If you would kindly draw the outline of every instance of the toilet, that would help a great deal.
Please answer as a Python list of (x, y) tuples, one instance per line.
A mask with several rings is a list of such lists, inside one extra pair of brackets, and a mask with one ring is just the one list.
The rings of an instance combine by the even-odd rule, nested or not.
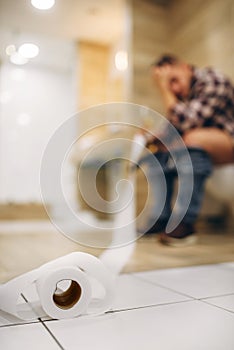
[(234, 216), (234, 164), (230, 164), (228, 165), (223, 165), (215, 168), (215, 169), (211, 177), (208, 179), (207, 184), (207, 191), (216, 199), (222, 202), (227, 205), (230, 209), (233, 216)]

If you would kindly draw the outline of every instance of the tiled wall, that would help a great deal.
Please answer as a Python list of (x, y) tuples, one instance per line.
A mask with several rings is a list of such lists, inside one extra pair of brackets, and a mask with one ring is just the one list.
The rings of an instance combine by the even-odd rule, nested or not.
[(176, 54), (183, 59), (198, 66), (212, 65), (221, 70), (234, 80), (234, 71), (233, 67), (234, 57), (234, 4), (233, 0), (172, 0), (165, 6), (159, 5), (152, 1), (135, 0), (131, 2), (132, 8), (133, 23), (132, 36), (132, 61), (133, 67), (132, 90), (132, 98), (134, 102), (148, 106), (158, 111), (163, 113), (163, 107), (160, 100), (160, 96), (150, 77), (149, 67), (154, 60), (162, 54), (170, 52)]
[(169, 33), (172, 51), (180, 55), (185, 59), (200, 66), (212, 65), (220, 69), (234, 80), (234, 71), (233, 67), (234, 55), (234, 43), (233, 39), (234, 31), (234, 2), (231, 0), (209, 0), (205, 1), (199, 0), (177, 0), (171, 2), (169, 13), (170, 20), (169, 23)]
[[(112, 77), (111, 74), (113, 62), (112, 55), (112, 46), (109, 44), (96, 43), (85, 41), (80, 41), (77, 46), (78, 60), (78, 67), (77, 71), (78, 75), (77, 79), (78, 83), (78, 92), (79, 110), (85, 109), (103, 103), (123, 100), (124, 89), (123, 84), (124, 84), (123, 77), (117, 76)], [(85, 119), (87, 120), (82, 119), (78, 129), (81, 131), (92, 126), (93, 115), (91, 115), (91, 120)], [(98, 116), (100, 123), (105, 121), (105, 117), (102, 121), (100, 115)]]
[[(233, 0), (172, 0), (164, 5), (157, 5), (157, 1), (153, 1), (131, 0), (132, 12), (132, 60), (133, 70), (131, 98), (133, 102), (150, 107), (164, 115), (164, 109), (160, 99), (160, 94), (150, 78), (150, 64), (163, 53), (173, 53), (190, 63), (200, 66), (214, 66), (222, 71), (234, 81), (234, 71), (233, 67), (234, 57), (234, 4)], [(213, 215), (222, 213), (223, 207), (219, 202), (212, 199), (207, 195), (205, 199), (202, 213), (209, 215)], [(140, 196), (138, 196), (139, 207), (142, 207), (143, 203)], [(144, 182), (142, 182), (141, 191), (144, 186)]]
[(154, 109), (160, 112), (163, 112), (163, 107), (160, 100), (160, 97), (156, 90), (150, 77), (150, 66), (157, 56), (168, 50), (168, 45), (167, 8), (144, 1), (138, 0), (134, 0), (132, 3), (132, 63), (132, 86), (131, 97), (134, 102)]

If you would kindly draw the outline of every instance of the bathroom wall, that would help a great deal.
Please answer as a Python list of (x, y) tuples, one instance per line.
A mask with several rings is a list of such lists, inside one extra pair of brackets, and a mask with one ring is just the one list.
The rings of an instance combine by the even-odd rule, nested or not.
[(233, 67), (234, 57), (234, 2), (231, 0), (209, 0), (205, 1), (199, 0), (177, 0), (171, 2), (171, 5), (168, 9), (169, 41), (170, 45), (170, 50), (179, 55), (189, 62), (202, 66), (211, 65), (216, 67), (221, 70), (234, 80), (234, 71)]
[[(209, 0), (205, 1), (199, 0), (194, 1), (190, 0), (179, 0), (171, 2), (168, 14), (170, 18), (169, 33), (169, 41), (171, 46), (170, 51), (178, 55), (185, 60), (200, 67), (208, 66), (212, 66), (219, 69), (234, 81), (234, 71), (233, 67), (234, 57), (234, 2), (231, 0)], [(215, 183), (213, 180), (209, 180), (209, 184), (203, 205), (202, 214), (207, 215), (222, 214), (227, 215), (231, 208), (230, 195), (224, 200), (220, 201), (220, 197), (214, 196), (215, 192), (213, 186), (217, 186), (223, 181), (229, 183), (226, 172), (224, 172), (222, 179), (219, 183)]]
[(109, 68), (110, 62), (109, 57), (110, 53), (110, 49), (109, 45), (84, 41), (78, 43), (79, 74), (78, 79), (80, 90), (79, 88), (80, 97), (79, 95), (80, 107), (81, 109), (85, 108), (101, 103), (105, 103), (107, 100), (107, 83), (109, 72)]
[(234, 71), (233, 67), (234, 57), (234, 2), (231, 0), (177, 0), (165, 1), (165, 5), (162, 0), (160, 6), (157, 1), (148, 1), (135, 0), (131, 2), (132, 10), (132, 63), (133, 67), (132, 88), (132, 95), (131, 97), (134, 102), (148, 106), (160, 112), (164, 112), (159, 93), (150, 78), (149, 69), (151, 63), (163, 53), (171, 52), (188, 61), (199, 66), (213, 65), (225, 73), (234, 80)]
[[(78, 91), (79, 111), (77, 119), (80, 137), (80, 147), (74, 155), (75, 166), (79, 169), (80, 163), (89, 149), (92, 146), (110, 138), (112, 131), (115, 135), (120, 130), (103, 125), (109, 121), (113, 121), (119, 118), (113, 113), (113, 120), (111, 114), (115, 109), (110, 109), (108, 116), (104, 106), (103, 110), (100, 105), (113, 102), (123, 102), (126, 98), (126, 90), (125, 86), (127, 73), (126, 71), (118, 71), (115, 64), (115, 56), (116, 52), (126, 49), (124, 40), (121, 38), (111, 43), (94, 42), (86, 40), (82, 40), (78, 41), (76, 46), (77, 54), (77, 73)], [(108, 177), (108, 167), (100, 169), (97, 178), (97, 188), (102, 197), (108, 199), (108, 190), (106, 185)], [(103, 158), (101, 154), (97, 155), (94, 151), (95, 155), (89, 163), (82, 166), (82, 174), (86, 173), (88, 178), (97, 170), (97, 166)], [(79, 188), (77, 188), (79, 202), (82, 209), (91, 209), (81, 195)], [(103, 213), (93, 210), (101, 219), (106, 217)], [(94, 123), (99, 126), (92, 130)]]
[[(162, 2), (150, 0), (145, 1), (131, 0), (133, 29), (132, 32), (132, 62), (133, 66), (132, 89), (132, 101), (152, 108), (160, 113), (164, 114), (164, 109), (160, 100), (160, 93), (151, 81), (149, 67), (153, 60), (164, 53), (172, 53), (176, 54), (183, 59), (198, 66), (213, 66), (221, 70), (234, 81), (234, 71), (233, 67), (234, 57), (234, 2), (231, 0), (174, 0)], [(223, 205), (219, 201), (215, 200), (207, 193), (204, 203), (202, 213), (206, 215), (220, 214), (225, 210)], [(138, 201), (140, 208), (143, 204), (143, 201), (139, 195)], [(139, 174), (141, 186), (144, 181)]]
[[(115, 64), (115, 54), (119, 51), (126, 51), (126, 46), (121, 37), (119, 39), (110, 44), (106, 44), (98, 42), (93, 42), (82, 40), (77, 43), (77, 59), (78, 57), (77, 66), (78, 66), (77, 73), (77, 80), (79, 87), (78, 92), (79, 110), (81, 110), (105, 103), (118, 102), (122, 102), (126, 100), (126, 88), (127, 78), (129, 74), (127, 67), (125, 71), (118, 71)], [(87, 115), (85, 119), (80, 118), (79, 131), (83, 131), (87, 128), (92, 127), (95, 115), (91, 114), (91, 121)], [(106, 118), (96, 114), (97, 121), (101, 123), (106, 122)]]
[[(39, 180), (41, 159), (46, 146), (50, 138), (59, 125), (76, 112), (76, 89), (74, 79), (74, 72), (73, 68), (69, 69), (63, 65), (57, 67), (46, 60), (40, 63), (29, 63), (21, 68), (11, 64), (6, 61), (2, 63), (0, 71), (0, 83), (1, 87), (0, 98), (0, 203), (40, 203), (41, 199), (40, 184)], [(63, 50), (65, 57), (69, 56), (70, 62), (75, 62), (75, 57), (73, 54), (73, 43), (64, 44), (63, 41), (59, 47)], [(70, 130), (71, 136), (74, 131), (76, 126)]]
[(168, 15), (168, 10), (165, 6), (156, 5), (147, 1), (135, 0), (131, 2), (132, 12), (132, 53), (131, 57), (132, 67), (132, 76), (131, 99), (134, 103), (141, 104), (163, 113), (163, 107), (158, 93), (150, 76), (150, 66), (155, 59), (157, 57), (162, 53), (168, 50), (168, 25), (167, 21)]

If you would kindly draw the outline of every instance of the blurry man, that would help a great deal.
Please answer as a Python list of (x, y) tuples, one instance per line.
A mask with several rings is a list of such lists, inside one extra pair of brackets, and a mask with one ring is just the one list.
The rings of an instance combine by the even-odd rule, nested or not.
[[(166, 108), (168, 119), (181, 135), (190, 155), (193, 166), (193, 174), (194, 186), (190, 205), (181, 223), (171, 232), (167, 234), (164, 231), (171, 213), (171, 208), (170, 204), (173, 191), (173, 184), (175, 168), (168, 166), (170, 162), (170, 155), (168, 151), (161, 147), (156, 136), (148, 144), (158, 144), (159, 150), (155, 155), (164, 172), (167, 185), (167, 196), (165, 206), (159, 219), (147, 232), (150, 233), (162, 231), (160, 238), (161, 242), (168, 245), (184, 245), (192, 243), (196, 240), (194, 224), (199, 213), (203, 197), (205, 180), (211, 174), (213, 164), (222, 164), (234, 162), (234, 87), (226, 77), (216, 70), (209, 68), (199, 69), (186, 63), (171, 55), (164, 55), (160, 60), (153, 64), (152, 69), (153, 78), (159, 89)], [(173, 210), (183, 210), (183, 204), (189, 185), (186, 181), (186, 170), (183, 179), (181, 197), (178, 202), (179, 208), (174, 207)], [(156, 195), (161, 191), (157, 188), (157, 171), (151, 171), (150, 179)], [(178, 154), (175, 165), (183, 170), (183, 156)]]

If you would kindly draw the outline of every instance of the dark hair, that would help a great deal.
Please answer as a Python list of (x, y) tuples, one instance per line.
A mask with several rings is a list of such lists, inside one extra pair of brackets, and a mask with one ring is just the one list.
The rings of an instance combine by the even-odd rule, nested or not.
[(154, 62), (153, 62), (152, 66), (155, 66), (160, 67), (166, 65), (173, 65), (179, 62), (178, 58), (176, 56), (168, 54), (164, 54), (164, 55), (159, 58), (159, 59)]

